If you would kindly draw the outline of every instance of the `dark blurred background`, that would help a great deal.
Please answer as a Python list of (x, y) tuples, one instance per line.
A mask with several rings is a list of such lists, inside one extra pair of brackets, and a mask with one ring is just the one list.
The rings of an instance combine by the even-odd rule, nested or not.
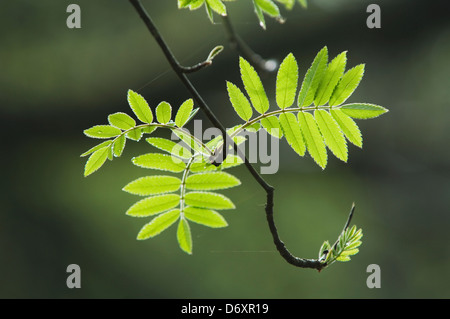
[[(318, 50), (327, 44), (331, 57), (348, 49), (348, 68), (366, 62), (365, 78), (349, 101), (375, 103), (388, 108), (391, 112), (374, 120), (358, 121), (364, 137), (363, 150), (350, 145), (347, 165), (330, 155), (327, 169), (323, 171), (307, 156), (300, 158), (282, 141), (280, 172), (265, 177), (276, 188), (275, 215), (280, 234), (290, 250), (297, 256), (315, 258), (324, 239), (334, 241), (342, 228), (352, 202), (358, 204), (354, 222), (365, 231), (361, 251), (348, 263), (337, 263), (322, 272), (295, 268), (285, 262), (276, 252), (266, 222), (264, 208), (265, 194), (243, 166), (232, 170), (243, 181), (240, 187), (223, 192), (237, 204), (237, 210), (223, 212), (230, 226), (216, 231), (193, 224), (194, 254), (190, 257), (178, 249), (174, 226), (153, 240), (136, 241), (137, 232), (149, 219), (136, 219), (126, 216), (124, 211), (139, 198), (120, 190), (130, 181), (150, 172), (131, 165), (130, 158), (152, 150), (146, 143), (129, 142), (122, 158), (109, 162), (98, 172), (87, 178), (82, 177), (85, 159), (78, 156), (96, 143), (84, 135), (83, 130), (97, 124), (106, 124), (106, 115), (119, 111), (131, 114), (126, 99), (127, 90), (132, 89), (144, 95), (154, 108), (162, 99), (177, 107), (190, 96), (173, 73), (157, 45), (128, 1), (17, 0), (0, 2), (0, 111), (3, 135), (0, 204), (0, 298), (450, 298), (450, 271), (449, 226), (450, 188), (449, 177), (450, 23), (448, 6), (442, 1), (376, 1), (382, 9), (382, 29), (366, 28), (367, 6), (375, 1), (330, 0), (311, 0), (307, 11), (297, 4), (291, 12), (282, 11), (286, 21), (283, 25), (267, 17), (267, 31), (260, 29), (250, 1), (228, 2), (229, 15), (238, 33), (253, 49), (264, 57), (280, 60), (291, 51), (297, 57), (302, 77)], [(192, 12), (177, 9), (176, 0), (143, 2), (175, 54), (184, 65), (192, 65), (204, 59), (215, 45), (224, 44), (226, 48), (214, 61), (212, 66), (189, 76), (198, 90), (227, 127), (240, 123), (227, 98), (225, 80), (239, 84), (238, 54), (228, 45), (220, 19), (212, 26), (203, 9)], [(66, 267), (73, 263), (81, 265), (82, 289), (66, 288)], [(71, 2), (81, 5), (82, 29), (68, 29), (66, 8)], [(369, 289), (366, 285), (368, 264), (378, 264), (381, 268), (381, 289)], [(275, 73), (262, 78), (270, 97), (274, 97)]]

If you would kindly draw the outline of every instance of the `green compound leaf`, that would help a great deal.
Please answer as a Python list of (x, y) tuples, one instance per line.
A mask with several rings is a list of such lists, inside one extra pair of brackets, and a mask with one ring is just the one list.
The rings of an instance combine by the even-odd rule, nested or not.
[(113, 140), (107, 140), (109, 141), (105, 141), (97, 145), (80, 155), (80, 157), (84, 157), (91, 154), (92, 153), (98, 150), (111, 145), (112, 141)]
[(144, 196), (166, 193), (177, 191), (181, 185), (181, 181), (179, 178), (171, 176), (145, 176), (147, 177), (142, 177), (135, 180), (126, 185), (123, 190), (129, 193), (137, 195)]
[(279, 70), (277, 74), (276, 85), (276, 97), (277, 105), (282, 109), (289, 107), (294, 103), (297, 88), (298, 78), (298, 67), (297, 62), (295, 58), (291, 52), (283, 61), (280, 66)]
[(188, 159), (192, 156), (192, 154), (188, 149), (181, 145), (170, 140), (162, 138), (151, 137), (146, 139), (147, 142), (153, 146), (157, 148), (167, 152), (173, 155), (177, 156), (181, 158)]
[(362, 136), (360, 131), (356, 123), (348, 116), (338, 109), (331, 109), (330, 112), (333, 117), (349, 141), (358, 147), (362, 148)]
[(261, 119), (261, 124), (266, 131), (273, 136), (279, 138), (280, 140), (283, 136), (283, 131), (281, 127), (280, 122), (277, 116), (273, 115), (268, 117)]
[(127, 132), (126, 135), (127, 138), (135, 141), (139, 141), (141, 138), (143, 134), (143, 128), (136, 128)]
[(135, 120), (128, 115), (124, 113), (120, 112), (118, 112), (108, 116), (108, 120), (109, 124), (120, 129), (127, 130), (132, 128), (137, 125), (136, 124)]
[(200, 153), (207, 154), (209, 153), (207, 149), (193, 138), (193, 136), (189, 134), (185, 131), (180, 129), (176, 130), (173, 130), (173, 133), (180, 138), (181, 142), (182, 141), (189, 147), (193, 150)]
[(314, 102), (315, 106), (325, 105), (329, 100), (336, 86), (344, 73), (347, 59), (346, 52), (343, 52), (331, 61), (325, 71), (322, 79), (317, 90), (316, 95)]
[(299, 93), (298, 100), (298, 107), (306, 106), (310, 106), (313, 101), (318, 87), (323, 77), (328, 61), (328, 50), (325, 46), (316, 56), (311, 66), (307, 72), (304, 79)]
[(227, 81), (227, 89), (230, 101), (231, 101), (232, 105), (236, 112), (243, 120), (247, 122), (252, 116), (253, 112), (250, 103), (243, 93), (242, 93), (240, 89), (232, 83)]
[(229, 154), (226, 158), (222, 163), (222, 164), (217, 167), (211, 164), (203, 159), (201, 162), (193, 163), (190, 168), (190, 171), (196, 173), (194, 172), (216, 171), (217, 171), (238, 166), (244, 163), (244, 162), (240, 157), (235, 155)]
[(293, 149), (297, 153), (301, 156), (305, 155), (306, 148), (305, 144), (299, 124), (295, 115), (291, 113), (283, 113), (279, 115), (279, 120), (285, 137), (288, 143)]
[(129, 89), (128, 94), (128, 102), (132, 110), (140, 121), (144, 123), (152, 123), (153, 119), (153, 115), (151, 110), (146, 100), (139, 94)]
[(146, 198), (139, 201), (130, 207), (126, 213), (126, 215), (137, 217), (145, 217), (157, 214), (174, 208), (179, 205), (180, 196), (177, 194), (166, 194), (164, 195), (159, 195), (151, 197)]
[(125, 147), (126, 143), (126, 136), (124, 135), (120, 135), (115, 141), (113, 146), (113, 150), (114, 156), (119, 157), (121, 156)]
[(108, 155), (110, 148), (111, 147), (107, 146), (97, 150), (94, 152), (92, 154), (89, 158), (85, 166), (84, 175), (85, 177), (93, 173), (101, 167), (105, 162), (108, 157)]
[(340, 235), (337, 241), (329, 251), (326, 257), (325, 262), (327, 266), (332, 264), (333, 262), (338, 261), (345, 262), (350, 260), (350, 256), (356, 255), (359, 251), (358, 247), (363, 243), (359, 240), (362, 238), (362, 230), (360, 229), (357, 230), (356, 226), (352, 226), (351, 228), (346, 228)]
[(359, 84), (364, 74), (365, 65), (361, 64), (347, 71), (343, 76), (339, 82), (330, 99), (329, 104), (331, 106), (336, 106), (341, 104), (345, 102), (350, 95), (355, 91)]
[(335, 156), (345, 162), (347, 162), (348, 156), (347, 144), (344, 136), (339, 126), (333, 118), (327, 111), (323, 110), (316, 110), (314, 113), (315, 119), (324, 138), (326, 144)]
[(186, 169), (186, 165), (183, 161), (176, 157), (169, 155), (157, 153), (149, 153), (147, 154), (141, 155), (132, 159), (133, 164), (145, 168), (154, 169), (167, 171), (179, 173)]
[(138, 234), (137, 239), (139, 240), (143, 240), (154, 237), (158, 235), (165, 230), (175, 223), (178, 219), (180, 215), (179, 209), (175, 209), (165, 213), (161, 214), (154, 218), (151, 222), (147, 224), (142, 228)]
[(327, 153), (323, 138), (312, 114), (304, 112), (298, 112), (298, 119), (300, 126), (301, 131), (306, 142), (308, 152), (318, 165), (323, 169), (325, 169), (327, 162)]
[(353, 118), (362, 119), (368, 119), (377, 117), (387, 112), (388, 110), (378, 105), (363, 103), (356, 103), (352, 104), (342, 105), (339, 109), (345, 114)]
[(192, 99), (188, 99), (181, 105), (176, 115), (175, 119), (175, 123), (177, 127), (183, 127), (187, 122), (193, 109), (193, 105), (194, 103)]
[(167, 124), (171, 119), (171, 115), (172, 109), (169, 103), (163, 101), (157, 106), (156, 111), (156, 116), (159, 123), (163, 124)]
[(177, 238), (180, 248), (185, 252), (189, 254), (192, 254), (192, 238), (189, 224), (188, 223), (184, 218), (181, 218), (178, 225), (177, 232)]
[(231, 200), (225, 196), (217, 193), (207, 192), (190, 192), (185, 194), (185, 201), (187, 205), (196, 207), (200, 208), (221, 209), (234, 209), (235, 207)]
[(261, 114), (265, 113), (269, 107), (269, 102), (263, 86), (261, 81), (257, 73), (254, 69), (244, 58), (240, 57), (240, 67), (241, 77), (244, 84), (245, 89), (250, 99), (255, 110)]
[(228, 226), (228, 224), (221, 214), (215, 211), (211, 210), (192, 207), (186, 207), (184, 210), (184, 214), (186, 218), (193, 222), (207, 226), (213, 228), (220, 228)]
[(227, 14), (226, 8), (222, 1), (218, 0), (206, 0), (207, 3), (212, 10), (219, 14), (223, 16), (226, 16)]
[(223, 172), (208, 172), (204, 173), (198, 174), (188, 176), (186, 180), (186, 188), (193, 190), (211, 190), (224, 189), (233, 187), (237, 186), (241, 184), (240, 180), (230, 174)]
[(84, 134), (89, 137), (94, 138), (104, 139), (114, 137), (122, 133), (123, 132), (119, 129), (115, 127), (108, 125), (97, 125), (85, 130), (84, 129)]

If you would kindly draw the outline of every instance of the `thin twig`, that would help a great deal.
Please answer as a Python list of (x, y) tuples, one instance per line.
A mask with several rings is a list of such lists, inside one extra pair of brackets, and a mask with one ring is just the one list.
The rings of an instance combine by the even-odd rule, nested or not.
[(228, 15), (222, 17), (223, 25), (224, 25), (227, 37), (229, 42), (234, 49), (247, 60), (253, 65), (257, 67), (261, 71), (268, 72), (272, 72), (276, 70), (278, 65), (275, 60), (266, 60), (256, 53), (248, 46), (246, 42), (242, 40), (240, 36), (236, 33)]
[(279, 237), (273, 216), (273, 208), (274, 188), (266, 182), (250, 163), (227, 133), (224, 127), (217, 118), (192, 84), (188, 78), (180, 65), (161, 36), (158, 30), (139, 0), (129, 0), (136, 10), (159, 45), (171, 66), (181, 81), (191, 94), (198, 105), (204, 112), (213, 125), (220, 129), (225, 140), (231, 144), (240, 157), (244, 159), (245, 165), (253, 177), (265, 191), (267, 195), (266, 210), (267, 219), (274, 242), (281, 256), (289, 263), (295, 266), (303, 268), (311, 268), (321, 270), (324, 266), (320, 261), (316, 260), (299, 258), (292, 255), (287, 249)]

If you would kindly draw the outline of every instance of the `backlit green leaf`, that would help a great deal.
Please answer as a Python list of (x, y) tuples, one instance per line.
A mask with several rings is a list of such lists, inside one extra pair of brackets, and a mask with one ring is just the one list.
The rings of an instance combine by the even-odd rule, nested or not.
[(204, 225), (210, 227), (215, 228), (219, 228), (228, 226), (226, 220), (218, 212), (211, 210), (192, 207), (186, 207), (184, 210), (184, 214), (186, 218), (196, 223)]
[(177, 238), (180, 248), (184, 251), (189, 254), (192, 254), (192, 239), (191, 234), (190, 227), (187, 221), (183, 218), (181, 218), (178, 225), (177, 232)]
[(346, 163), (348, 156), (347, 146), (345, 138), (339, 126), (333, 118), (327, 111), (323, 110), (316, 110), (314, 114), (315, 118), (326, 144), (336, 157), (340, 159)]
[(248, 95), (249, 95), (252, 104), (256, 111), (262, 114), (268, 110), (269, 106), (269, 102), (263, 86), (261, 81), (257, 73), (251, 65), (244, 59), (240, 56), (240, 67), (241, 77)]
[(126, 144), (126, 139), (125, 135), (120, 135), (115, 141), (113, 147), (113, 152), (116, 157), (120, 157), (122, 154)]
[(279, 70), (277, 74), (276, 87), (276, 97), (277, 105), (282, 109), (289, 107), (294, 103), (297, 88), (298, 80), (298, 66), (295, 58), (291, 52), (283, 61), (280, 66)]
[(278, 117), (274, 115), (261, 119), (261, 124), (267, 132), (273, 136), (278, 138), (282, 138), (283, 136), (283, 132)]
[(191, 175), (187, 177), (186, 182), (186, 188), (194, 190), (212, 190), (229, 188), (234, 187), (240, 185), (240, 180), (230, 174), (223, 172), (206, 172), (208, 173), (197, 174)]
[(97, 150), (94, 152), (92, 154), (89, 158), (85, 166), (84, 175), (85, 177), (91, 174), (100, 168), (105, 162), (108, 156), (108, 154), (110, 147), (108, 146)]
[(157, 236), (159, 234), (168, 228), (177, 221), (180, 215), (179, 209), (175, 209), (157, 216), (149, 223), (144, 226), (140, 231), (137, 237), (138, 240), (143, 240)]
[(262, 10), (270, 16), (273, 17), (279, 17), (280, 15), (279, 9), (278, 7), (273, 1), (269, 0), (254, 0), (257, 6), (261, 8), (261, 10)]
[(330, 62), (325, 71), (322, 79), (318, 87), (315, 98), (314, 103), (316, 106), (325, 105), (329, 100), (336, 86), (344, 73), (347, 59), (346, 52), (342, 52)]
[(178, 194), (165, 194), (146, 198), (139, 201), (130, 207), (126, 213), (127, 215), (135, 217), (145, 217), (157, 214), (166, 211), (175, 207), (179, 205), (179, 201), (180, 197)]
[(234, 209), (235, 207), (231, 200), (223, 195), (217, 193), (207, 192), (190, 192), (185, 194), (185, 201), (187, 205), (201, 208), (222, 209)]
[(135, 141), (139, 141), (141, 138), (143, 134), (143, 128), (136, 128), (131, 130), (126, 133), (126, 137), (130, 139)]
[(170, 155), (155, 153), (149, 153), (147, 154), (141, 155), (132, 159), (133, 164), (145, 168), (155, 169), (168, 171), (173, 172), (182, 172), (186, 168), (186, 164), (180, 159), (176, 157)]
[(171, 119), (171, 113), (172, 109), (169, 103), (165, 102), (162, 102), (157, 106), (156, 111), (156, 116), (159, 123), (163, 124), (167, 124)]
[(339, 109), (345, 114), (353, 118), (362, 119), (368, 119), (377, 117), (383, 114), (388, 111), (388, 110), (380, 106), (372, 104), (362, 103), (356, 103), (350, 104), (342, 105)]
[(326, 168), (327, 160), (327, 153), (323, 138), (312, 114), (305, 112), (298, 112), (298, 119), (300, 126), (300, 128), (306, 143), (308, 152), (311, 156), (322, 169)]
[(120, 129), (126, 130), (130, 129), (136, 125), (136, 124), (135, 120), (128, 115), (124, 113), (120, 112), (118, 112), (108, 116), (108, 121), (111, 125)]
[(333, 93), (330, 99), (329, 104), (331, 106), (336, 106), (341, 104), (345, 102), (350, 95), (355, 91), (359, 84), (364, 74), (364, 64), (361, 64), (349, 70), (344, 74)]
[(108, 125), (97, 125), (85, 130), (84, 129), (84, 134), (89, 137), (94, 138), (99, 138), (104, 139), (114, 137), (122, 133), (123, 132), (119, 129), (115, 127)]
[(186, 148), (178, 143), (174, 142), (174, 141), (162, 138), (151, 137), (146, 139), (147, 142), (153, 146), (157, 148), (179, 157), (189, 159), (192, 155), (192, 153)]
[(176, 115), (175, 120), (176, 125), (181, 128), (185, 125), (188, 120), (193, 109), (193, 104), (194, 104), (192, 99), (188, 99), (181, 105)]
[(88, 155), (100, 149), (111, 145), (112, 141), (113, 140), (107, 140), (109, 141), (105, 141), (97, 145), (80, 155), (80, 157), (83, 157)]
[(291, 113), (283, 113), (279, 115), (279, 120), (285, 137), (290, 146), (302, 157), (305, 153), (306, 147), (300, 128), (299, 124), (295, 115)]
[(253, 4), (254, 6), (255, 12), (259, 20), (261, 28), (262, 27), (265, 31), (266, 27), (265, 19), (263, 13), (263, 12), (260, 6), (254, 2), (257, 0), (253, 0)]
[(131, 108), (139, 120), (144, 123), (152, 123), (153, 119), (153, 115), (151, 110), (146, 100), (139, 94), (129, 89), (128, 94), (128, 102)]
[(356, 123), (348, 116), (338, 109), (331, 109), (330, 112), (333, 117), (349, 141), (355, 145), (361, 148), (362, 146), (362, 138), (361, 133)]
[(219, 0), (206, 0), (207, 4), (211, 7), (212, 10), (219, 14), (223, 16), (226, 16), (227, 13), (225, 5)]
[(147, 177), (142, 177), (135, 180), (126, 185), (123, 190), (129, 193), (144, 196), (152, 195), (156, 194), (167, 193), (176, 191), (180, 188), (181, 184), (181, 180), (179, 178), (171, 176), (145, 176)]
[(250, 103), (243, 93), (242, 93), (240, 89), (232, 83), (227, 81), (227, 88), (229, 97), (233, 107), (238, 115), (245, 121), (247, 122), (252, 116), (253, 112)]
[(325, 69), (327, 65), (328, 61), (328, 50), (325, 46), (316, 56), (311, 66), (308, 70), (303, 81), (299, 94), (298, 99), (298, 107), (306, 106), (310, 106), (313, 101), (318, 87), (323, 77)]

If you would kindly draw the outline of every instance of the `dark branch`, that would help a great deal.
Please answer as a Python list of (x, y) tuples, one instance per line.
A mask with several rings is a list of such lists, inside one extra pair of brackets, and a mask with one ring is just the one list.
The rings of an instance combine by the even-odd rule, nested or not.
[(231, 45), (240, 55), (247, 60), (253, 65), (257, 67), (261, 71), (268, 72), (272, 72), (276, 70), (279, 64), (274, 60), (266, 60), (252, 50), (241, 38), (235, 31), (233, 25), (232, 25), (228, 15), (226, 16), (222, 16), (223, 25), (224, 25), (226, 33), (228, 40)]
[[(224, 127), (217, 118), (195, 88), (187, 77), (184, 70), (173, 55), (148, 14), (142, 6), (139, 0), (129, 0), (136, 10), (155, 39), (159, 45), (171, 66), (181, 81), (191, 94), (198, 105), (205, 113), (208, 118), (215, 126), (221, 130), (226, 145), (233, 145), (234, 149), (240, 157), (244, 159), (245, 165), (253, 177), (265, 191), (267, 195), (266, 212), (268, 224), (273, 237), (274, 242), (281, 256), (289, 263), (295, 266), (305, 268), (311, 268), (321, 270), (324, 265), (317, 260), (304, 259), (293, 256), (287, 249), (279, 237), (273, 216), (273, 208), (274, 188), (266, 182), (250, 163), (227, 133)], [(227, 150), (228, 146), (223, 149)]]

